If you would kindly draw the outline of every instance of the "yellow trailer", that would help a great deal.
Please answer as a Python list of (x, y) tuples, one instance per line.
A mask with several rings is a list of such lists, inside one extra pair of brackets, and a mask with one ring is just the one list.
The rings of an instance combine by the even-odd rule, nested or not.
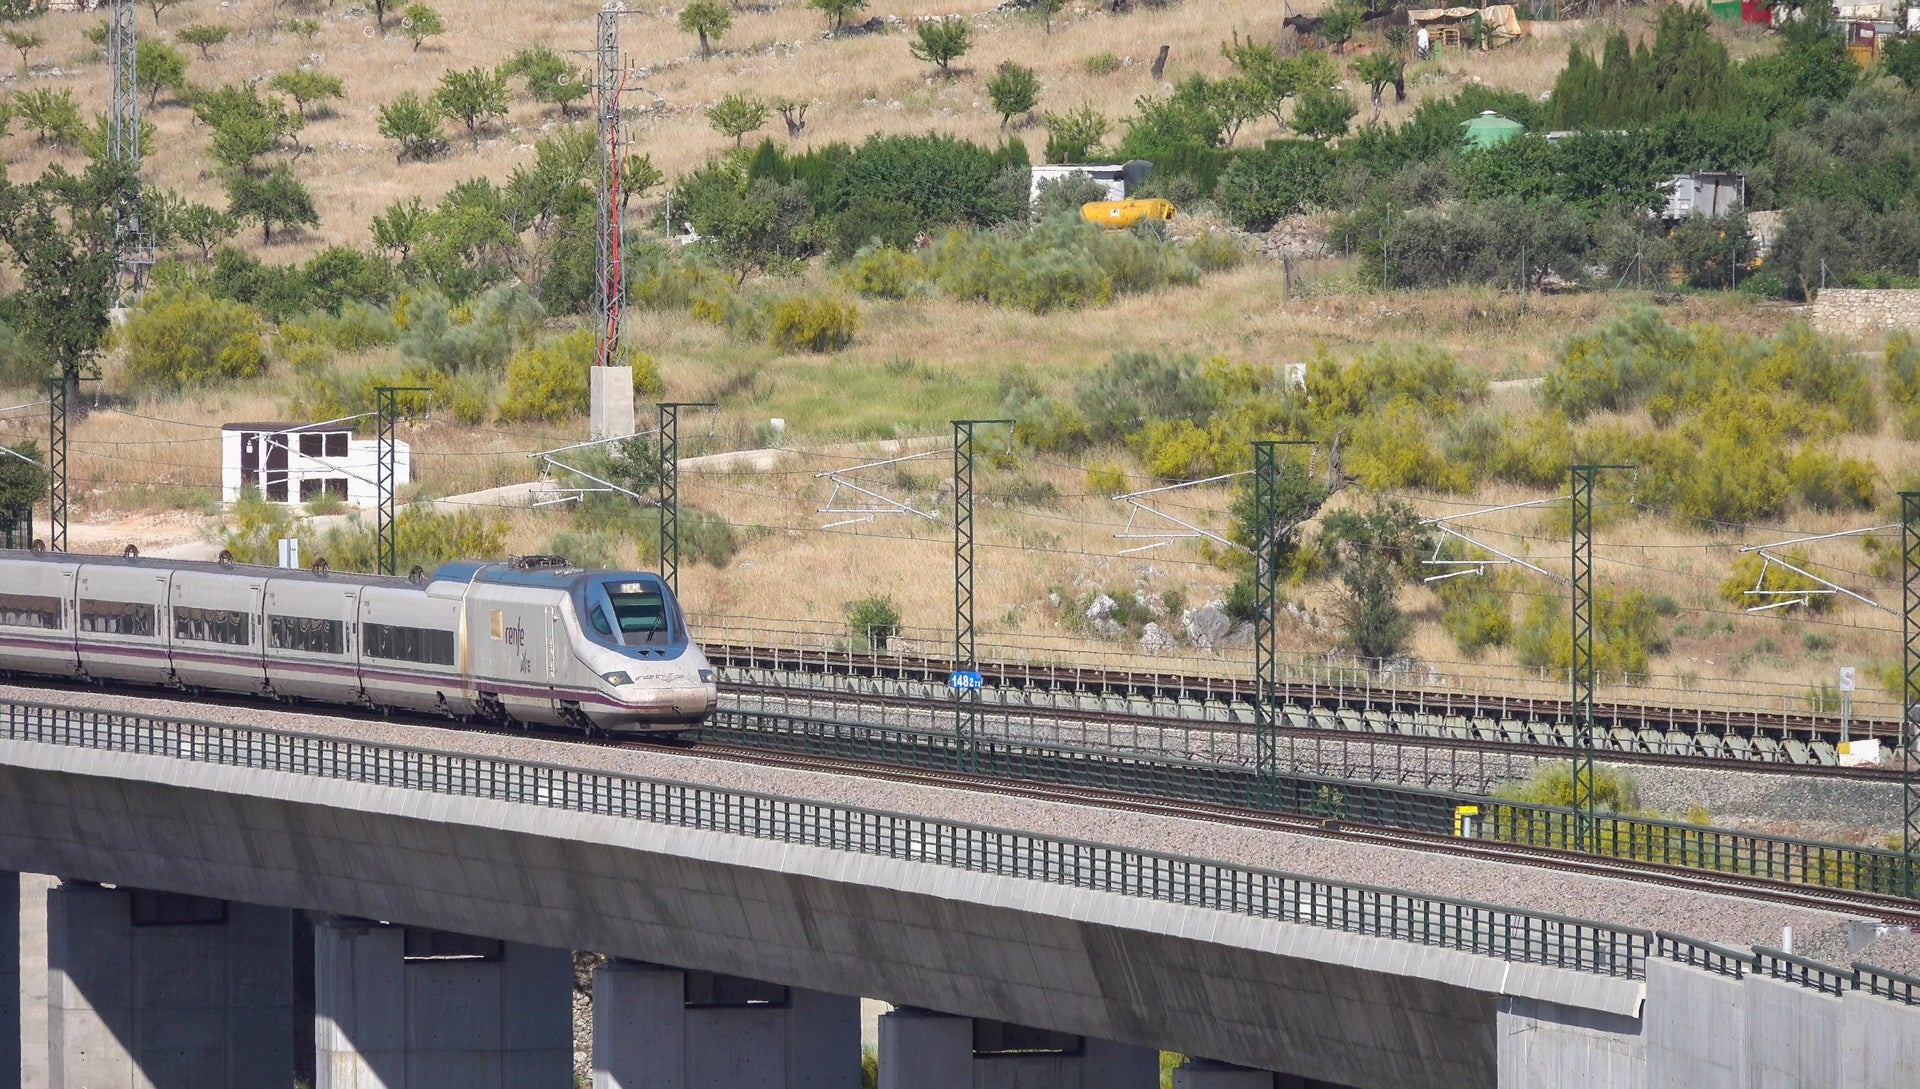
[(1126, 228), (1143, 219), (1167, 221), (1175, 217), (1177, 210), (1169, 200), (1155, 198), (1091, 202), (1083, 205), (1081, 211), (1084, 219), (1111, 229)]

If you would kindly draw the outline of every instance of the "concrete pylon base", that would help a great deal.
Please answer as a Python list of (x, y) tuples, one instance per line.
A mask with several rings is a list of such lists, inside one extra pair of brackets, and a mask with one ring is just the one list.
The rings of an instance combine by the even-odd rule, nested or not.
[(590, 439), (594, 440), (627, 436), (635, 434), (635, 414), (632, 367), (599, 366), (589, 368), (590, 422)]
[(879, 1017), (879, 1089), (1023, 1089), (1028, 1086), (1046, 1086), (1050, 1089), (1156, 1089), (1159, 1083), (1159, 1054), (1154, 1049), (1089, 1038), (1067, 1037), (1047, 1041), (1057, 1050), (999, 1049), (999, 1044), (983, 1043), (982, 1036), (1005, 1035), (979, 1032), (980, 1026), (995, 1026), (992, 1022), (913, 1008), (898, 1008)]
[(63, 883), (47, 892), (48, 1068), (51, 1089), (111, 1086), (191, 1086), (197, 1089), (243, 1089), (291, 1083), (295, 1071), (293, 1011), (293, 918), (288, 910), (80, 883)]
[(595, 970), (593, 984), (593, 1085), (595, 1089), (857, 1089), (860, 1080), (859, 999), (642, 963), (613, 961)]

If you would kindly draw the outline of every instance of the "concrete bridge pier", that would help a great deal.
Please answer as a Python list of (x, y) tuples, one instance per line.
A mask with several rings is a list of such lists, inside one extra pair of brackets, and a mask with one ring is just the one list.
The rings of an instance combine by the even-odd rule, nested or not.
[(1006, 1089), (1042, 1085), (1055, 1089), (1156, 1089), (1159, 1083), (1159, 1054), (1155, 1049), (901, 1006), (879, 1018), (879, 1089)]
[(21, 881), (18, 872), (0, 871), (0, 1089), (20, 1089), (22, 1072), (21, 1021), (21, 958), (20, 933)]
[(1233, 1065), (1208, 1059), (1190, 1058), (1172, 1072), (1172, 1089), (1349, 1089), (1333, 1083)]
[(294, 921), (290, 911), (212, 899), (64, 881), (47, 892), (48, 1082), (51, 1089), (137, 1085), (166, 1089), (241, 1089), (290, 1084), (294, 1076)]
[(616, 959), (595, 970), (593, 982), (593, 1089), (647, 1089), (668, 1085), (684, 1089), (734, 1089), (745, 1085), (770, 1089), (857, 1089), (860, 1077), (859, 999), (719, 974)]
[(334, 919), (315, 927), (315, 1089), (567, 1089), (572, 1079), (572, 955), (567, 951), (352, 919)]

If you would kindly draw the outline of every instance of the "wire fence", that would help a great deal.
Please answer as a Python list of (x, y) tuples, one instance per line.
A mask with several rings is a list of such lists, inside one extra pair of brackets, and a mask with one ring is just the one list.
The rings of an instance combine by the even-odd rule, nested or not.
[[(155, 756), (572, 811), (875, 856), (1111, 893), (1625, 979), (1644, 979), (1647, 958), (1668, 953), (1652, 930), (1072, 839), (856, 807), (538, 762), (377, 743), (297, 731), (9, 701), (0, 703), (0, 737), (16, 741)], [(1849, 977), (1853, 986), (1910, 1004), (1920, 980), (1857, 964)], [(1812, 973), (1792, 981), (1816, 987)], [(1707, 943), (1678, 939), (1696, 949)]]

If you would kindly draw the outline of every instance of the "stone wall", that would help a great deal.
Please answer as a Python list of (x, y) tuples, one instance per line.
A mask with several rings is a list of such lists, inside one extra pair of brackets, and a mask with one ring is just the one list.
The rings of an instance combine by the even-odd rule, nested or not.
[(1820, 292), (1812, 309), (1812, 324), (1818, 331), (1839, 335), (1869, 335), (1902, 328), (1920, 329), (1920, 289), (1883, 290), (1830, 288)]

